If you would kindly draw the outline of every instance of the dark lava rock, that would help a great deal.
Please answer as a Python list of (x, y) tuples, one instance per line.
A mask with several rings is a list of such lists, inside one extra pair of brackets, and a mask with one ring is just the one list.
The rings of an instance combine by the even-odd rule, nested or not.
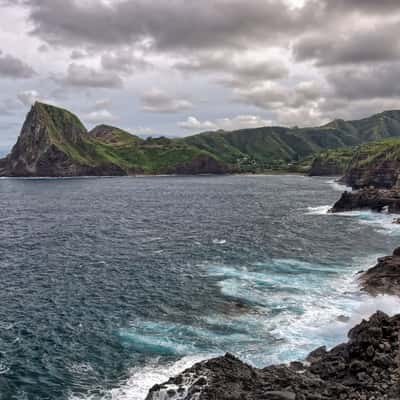
[(378, 158), (372, 162), (365, 164), (357, 162), (357, 159), (353, 159), (346, 171), (344, 176), (341, 181), (354, 189), (364, 188), (372, 186), (376, 188), (388, 189), (393, 187), (397, 184), (400, 170), (400, 163), (398, 159), (387, 160)]
[(311, 176), (340, 176), (344, 174), (346, 165), (342, 163), (340, 159), (325, 159), (322, 157), (316, 157), (313, 162), (310, 169), (309, 174)]
[(295, 365), (277, 365), (260, 369), (251, 367), (230, 354), (196, 364), (176, 377), (161, 385), (153, 386), (145, 400), (159, 400), (167, 398), (168, 394), (180, 387), (180, 393), (173, 399), (192, 400), (226, 400), (230, 399), (257, 400), (356, 400), (377, 400), (384, 399), (391, 400), (400, 399), (400, 381), (399, 370), (400, 366), (399, 345), (400, 315), (390, 317), (381, 312), (377, 312), (367, 322), (366, 319), (349, 331), (349, 341), (336, 347), (329, 351), (322, 347), (312, 352), (307, 358), (309, 364), (302, 369)]
[(360, 276), (360, 280), (362, 289), (370, 294), (375, 296), (379, 294), (388, 294), (400, 296), (400, 247), (395, 249), (392, 256), (383, 257), (378, 259), (378, 263)]
[(342, 194), (340, 198), (334, 205), (330, 212), (334, 213), (339, 212), (363, 209), (369, 209), (375, 211), (380, 212), (387, 208), (388, 212), (399, 213), (400, 211), (400, 190), (392, 189), (388, 190), (368, 188), (366, 189), (362, 189), (350, 192), (346, 191)]

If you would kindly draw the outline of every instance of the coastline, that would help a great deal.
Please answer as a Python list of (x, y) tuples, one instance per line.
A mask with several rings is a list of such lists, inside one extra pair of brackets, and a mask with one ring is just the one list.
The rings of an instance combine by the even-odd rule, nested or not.
[[(185, 174), (140, 174), (118, 175), (86, 175), (64, 176), (0, 176), (0, 179), (47, 179), (80, 179), (87, 178), (85, 179), (112, 178), (130, 178), (153, 177), (193, 177), (210, 176), (214, 177), (229, 176), (289, 176), (295, 176), (318, 177), (318, 176), (311, 176), (305, 173), (300, 172), (280, 171), (269, 170), (269, 171), (254, 173), (250, 173), (246, 172), (242, 173), (235, 172), (229, 173), (217, 173), (219, 174), (211, 173)], [(337, 178), (340, 176), (334, 175), (330, 176), (320, 176), (326, 178)]]
[[(400, 327), (400, 314), (396, 314), (392, 317), (380, 311), (377, 304), (378, 310), (365, 319), (349, 327), (348, 342), (335, 345), (330, 351), (324, 345), (312, 351), (305, 359), (283, 364), (273, 365), (260, 369), (243, 362), (238, 358), (228, 353), (221, 357), (213, 358), (199, 362), (164, 383), (156, 384), (149, 392), (145, 400), (177, 399), (188, 400), (229, 399), (234, 398), (284, 400), (329, 399), (358, 399), (362, 400), (377, 399), (398, 399), (400, 395), (400, 387), (397, 380), (400, 366), (399, 339), (396, 332)], [(400, 248), (395, 250), (393, 256), (379, 257), (376, 262), (365, 271), (359, 271), (353, 275), (360, 295), (367, 295), (372, 301), (390, 298), (400, 302)], [(389, 291), (385, 272), (380, 273), (381, 265), (393, 266), (392, 257), (396, 266), (397, 281)], [(346, 186), (334, 180), (330, 184), (341, 184), (336, 190), (342, 190)], [(389, 336), (385, 336), (382, 326), (388, 326)], [(344, 316), (343, 322), (348, 322), (348, 317)], [(380, 280), (383, 274), (385, 286)]]
[[(400, 387), (397, 382), (397, 367), (400, 367), (399, 350), (400, 342), (396, 332), (400, 327), (400, 314), (390, 316), (378, 310), (367, 319), (363, 319), (348, 329), (349, 342), (337, 344), (330, 351), (324, 346), (315, 349), (303, 360), (292, 361), (286, 364), (271, 365), (264, 368), (255, 368), (229, 353), (222, 356), (201, 361), (165, 382), (152, 386), (145, 400), (159, 400), (167, 398), (175, 400), (230, 399), (235, 398), (280, 400), (337, 399), (385, 399), (396, 400), (400, 394)], [(378, 264), (354, 275), (360, 293), (367, 294), (370, 299), (395, 298), (400, 301), (400, 297), (384, 290), (376, 292), (376, 286), (366, 287), (364, 277), (378, 268), (383, 261), (392, 256), (377, 259)], [(400, 248), (394, 251), (400, 277), (400, 270)], [(400, 291), (400, 286), (395, 288)], [(372, 376), (368, 375), (373, 370)]]

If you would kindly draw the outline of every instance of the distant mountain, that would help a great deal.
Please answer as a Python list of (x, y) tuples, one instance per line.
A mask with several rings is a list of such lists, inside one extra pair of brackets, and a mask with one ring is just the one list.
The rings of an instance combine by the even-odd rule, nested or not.
[(266, 127), (228, 132), (224, 131), (207, 132), (179, 139), (169, 139), (164, 137), (143, 139), (118, 128), (106, 125), (101, 125), (88, 132), (78, 117), (64, 109), (37, 102), (32, 107), (28, 114), (16, 144), (9, 155), (0, 161), (0, 176), (65, 176), (98, 175), (163, 174), (229, 173), (236, 172), (261, 172), (273, 169), (307, 172), (311, 170), (319, 174), (339, 173), (348, 165), (357, 146), (363, 143), (388, 138), (400, 137), (400, 111), (387, 111), (362, 120), (350, 121), (336, 120), (321, 127), (307, 128)]
[(312, 154), (316, 154), (329, 149), (335, 149), (355, 146), (367, 142), (390, 137), (400, 137), (400, 111), (386, 111), (367, 118), (353, 121), (335, 120), (321, 127), (301, 128), (268, 127), (238, 130), (233, 132), (220, 131), (203, 133), (182, 139), (187, 143), (209, 152), (219, 157), (228, 164), (235, 165), (243, 160), (249, 160), (261, 170), (265, 169), (286, 168), (288, 164), (304, 159)]

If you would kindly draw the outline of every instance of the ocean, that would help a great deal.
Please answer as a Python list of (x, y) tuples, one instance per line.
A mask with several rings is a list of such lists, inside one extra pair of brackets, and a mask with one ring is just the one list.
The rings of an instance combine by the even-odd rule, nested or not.
[(399, 300), (388, 296), (373, 298), (359, 292), (354, 274), (373, 265), (377, 257), (388, 254), (400, 243), (400, 225), (391, 224), (393, 216), (363, 211), (334, 215), (326, 213), (344, 188), (332, 180), (291, 175), (263, 176), (148, 177), (51, 179), (0, 179), (0, 400), (143, 400), (149, 388), (190, 366), (197, 361), (229, 352), (258, 367), (303, 358), (315, 347), (325, 344), (329, 347), (344, 341), (349, 328), (378, 308), (392, 314), (400, 305)]

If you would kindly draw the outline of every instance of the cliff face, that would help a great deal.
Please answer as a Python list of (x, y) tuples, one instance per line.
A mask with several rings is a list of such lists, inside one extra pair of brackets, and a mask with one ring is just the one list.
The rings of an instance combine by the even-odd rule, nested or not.
[(87, 131), (78, 118), (66, 110), (40, 103), (35, 103), (28, 114), (16, 144), (9, 155), (0, 162), (0, 175), (7, 176), (68, 176), (91, 175), (124, 175), (124, 171), (116, 165), (109, 163), (94, 162), (84, 155), (82, 151), (87, 145)]
[(342, 180), (348, 185), (356, 189), (367, 187), (383, 188), (387, 189), (397, 185), (398, 179), (400, 172), (400, 140), (396, 139), (390, 139), (377, 142), (374, 142), (363, 145), (358, 148), (349, 164), (345, 174)]
[(345, 183), (355, 189), (366, 187), (385, 188), (391, 188), (397, 184), (400, 172), (400, 160), (376, 160), (375, 162), (360, 166), (356, 164), (350, 166), (342, 180)]
[(313, 162), (310, 169), (309, 174), (311, 176), (336, 176), (343, 175), (345, 172), (346, 166), (339, 160), (330, 159), (326, 160), (322, 158), (317, 157)]

